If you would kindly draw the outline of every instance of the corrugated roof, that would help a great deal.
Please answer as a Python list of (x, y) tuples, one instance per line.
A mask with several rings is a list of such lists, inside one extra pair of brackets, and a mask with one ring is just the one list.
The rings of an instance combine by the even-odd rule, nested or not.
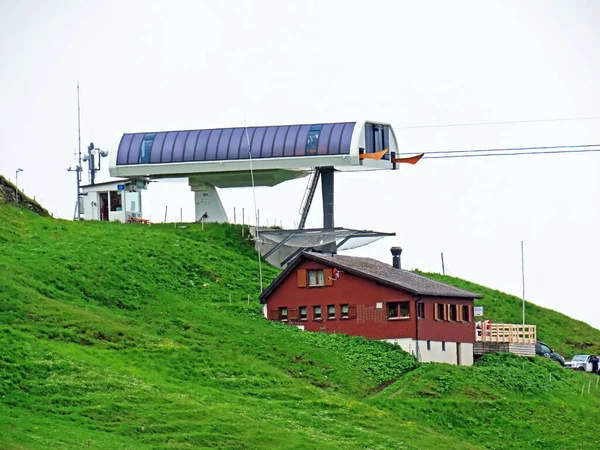
[(305, 252), (293, 262), (289, 264), (285, 271), (261, 294), (261, 300), (265, 299), (290, 272), (305, 258), (324, 263), (331, 267), (335, 267), (349, 273), (368, 278), (386, 285), (417, 295), (435, 297), (470, 298), (481, 298), (481, 295), (457, 288), (402, 269), (396, 269), (390, 265), (371, 258), (324, 254), (311, 252)]
[(121, 139), (117, 153), (117, 165), (157, 164), (187, 162), (222, 161), (244, 159), (249, 159), (249, 142), (253, 158), (293, 157), (297, 156), (349, 154), (355, 122), (332, 123), (230, 128), (138, 133), (125, 133)]

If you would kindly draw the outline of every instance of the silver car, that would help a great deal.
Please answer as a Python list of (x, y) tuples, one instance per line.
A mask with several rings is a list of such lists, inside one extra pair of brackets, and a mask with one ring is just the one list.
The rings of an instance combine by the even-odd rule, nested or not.
[(565, 367), (580, 371), (592, 372), (592, 355), (578, 354), (580, 355), (575, 355), (571, 361), (565, 363)]

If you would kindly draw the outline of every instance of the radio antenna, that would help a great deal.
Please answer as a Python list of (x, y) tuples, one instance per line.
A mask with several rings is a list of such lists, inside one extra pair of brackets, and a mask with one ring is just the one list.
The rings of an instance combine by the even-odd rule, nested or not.
[(245, 134), (248, 146), (249, 152), (249, 156), (250, 168), (252, 187), (255, 217), (256, 225), (255, 240), (257, 241), (259, 250), (258, 252), (259, 276), (260, 284), (260, 288), (261, 294), (263, 291), (263, 285), (262, 268), (260, 247), (261, 247), (259, 240), (259, 229), (257, 204), (256, 200), (254, 176), (253, 172), (252, 153), (251, 145), (248, 133), (247, 125), (244, 119), (244, 124)]

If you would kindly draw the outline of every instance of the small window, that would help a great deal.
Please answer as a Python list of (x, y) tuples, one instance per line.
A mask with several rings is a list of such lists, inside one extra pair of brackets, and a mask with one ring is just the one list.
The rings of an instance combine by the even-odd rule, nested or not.
[(349, 305), (347, 304), (342, 304), (341, 307), (341, 318), (349, 318)]
[(279, 310), (279, 320), (283, 321), (287, 321), (288, 319), (288, 308), (286, 307), (280, 307)]
[(469, 307), (468, 305), (462, 305), (462, 321), (465, 322), (469, 322), (471, 321), (469, 313), (470, 312)]
[(313, 320), (322, 320), (322, 307), (320, 306), (314, 306), (313, 309)]
[(436, 305), (437, 311), (437, 315), (436, 320), (438, 320), (442, 321), (446, 319), (445, 309), (445, 305), (443, 304), (438, 304)]
[(307, 320), (307, 307), (305, 306), (300, 306), (299, 309), (299, 316), (300, 320)]
[(427, 342), (427, 350), (430, 351), (431, 349), (431, 342), (429, 339)]
[(324, 286), (325, 282), (324, 277), (324, 271), (322, 270), (308, 270), (308, 285), (311, 286)]
[(387, 302), (387, 313), (388, 311), (387, 317), (391, 319), (398, 318), (410, 318), (410, 302)]
[(327, 310), (327, 315), (328, 319), (335, 319), (336, 316), (335, 305), (328, 305)]
[(145, 164), (150, 163), (151, 150), (156, 133), (148, 133), (144, 135), (143, 140), (141, 144), (141, 150), (139, 155), (139, 159), (138, 163)]
[(416, 305), (417, 313), (417, 318), (421, 319), (425, 319), (425, 307), (424, 303), (420, 302), (419, 301)]
[(321, 129), (323, 125), (312, 125), (310, 129), (308, 134), (305, 152), (306, 155), (317, 155), (318, 142)]
[(449, 305), (449, 321), (453, 321), (456, 322), (458, 318), (457, 313), (457, 305), (456, 305), (453, 304)]
[(446, 351), (446, 342), (442, 342), (442, 351)]
[(122, 211), (122, 196), (120, 191), (110, 191), (110, 210), (114, 212), (117, 211)]

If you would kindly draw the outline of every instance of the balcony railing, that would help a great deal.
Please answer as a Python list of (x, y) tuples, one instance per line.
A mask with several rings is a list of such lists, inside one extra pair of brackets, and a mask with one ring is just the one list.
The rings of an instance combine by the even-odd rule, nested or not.
[(477, 324), (476, 329), (476, 342), (486, 342), (520, 344), (536, 344), (536, 325), (530, 325), (508, 324), (482, 322)]

